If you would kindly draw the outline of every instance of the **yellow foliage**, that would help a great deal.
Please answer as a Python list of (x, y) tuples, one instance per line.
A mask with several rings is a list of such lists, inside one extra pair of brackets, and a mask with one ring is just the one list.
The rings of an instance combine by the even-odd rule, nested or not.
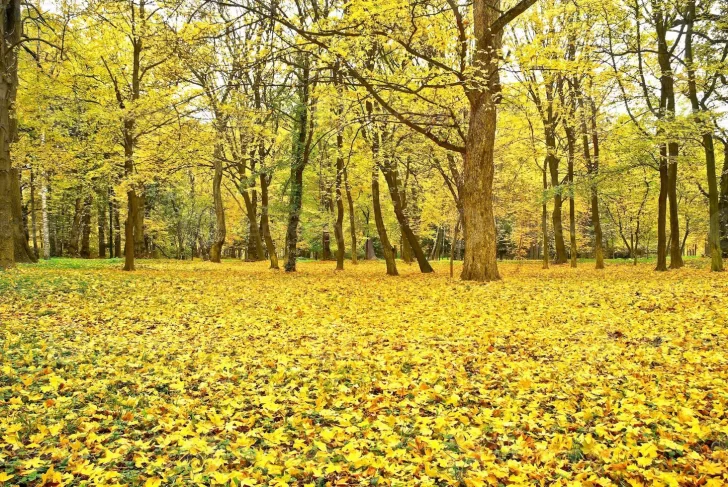
[(331, 485), (556, 485), (606, 486), (611, 485), (728, 485), (728, 278), (692, 268), (658, 275), (649, 267), (613, 266), (601, 272), (585, 268), (540, 270), (540, 264), (502, 264), (503, 281), (482, 285), (450, 280), (443, 266), (430, 276), (403, 265), (399, 279), (382, 276), (382, 264), (366, 262), (334, 274), (331, 263), (303, 263), (295, 276), (268, 270), (266, 264), (139, 261), (140, 270), (132, 275), (104, 266), (78, 269), (43, 265), (22, 267), (0, 276), (0, 482), (9, 485)]

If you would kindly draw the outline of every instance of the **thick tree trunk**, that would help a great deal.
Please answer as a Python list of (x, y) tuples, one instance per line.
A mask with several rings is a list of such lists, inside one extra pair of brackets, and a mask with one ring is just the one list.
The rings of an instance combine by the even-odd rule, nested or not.
[(81, 223), (81, 237), (80, 256), (85, 259), (90, 258), (90, 243), (91, 221), (91, 214), (92, 200), (91, 196), (87, 196), (84, 202)]
[(145, 244), (144, 231), (144, 223), (146, 204), (146, 196), (143, 192), (143, 187), (136, 193), (136, 205), (137, 211), (134, 218), (134, 248), (135, 258), (143, 258), (147, 256), (147, 249)]
[(565, 243), (563, 234), (562, 215), (562, 210), (563, 200), (561, 192), (558, 169), (559, 161), (554, 152), (556, 150), (555, 145), (555, 138), (553, 138), (553, 148), (547, 148), (549, 154), (546, 158), (546, 164), (549, 168), (552, 190), (554, 191), (552, 217), (552, 223), (554, 235), (555, 251), (556, 253), (554, 261), (555, 264), (561, 264), (566, 263), (567, 259)]
[(298, 132), (294, 145), (294, 158), (291, 166), (289, 212), (286, 236), (286, 243), (287, 253), (285, 267), (285, 272), (295, 272), (296, 268), (298, 233), (298, 228), (302, 206), (303, 186), (303, 172), (308, 162), (311, 137), (309, 132), (313, 128), (308, 126), (314, 122), (309, 119), (310, 77), (310, 66), (308, 57), (303, 57), (301, 76), (301, 84), (299, 92), (300, 97), (297, 109), (296, 123)]
[(37, 259), (28, 242), (28, 235), (23, 220), (22, 197), (19, 178), (20, 174), (16, 168), (10, 168), (11, 182), (11, 197), (12, 225), (14, 245), (14, 261), (24, 263), (36, 262)]
[(265, 260), (263, 241), (259, 226), (257, 220), (257, 202), (251, 196), (246, 188), (242, 193), (245, 205), (247, 218), (249, 223), (249, 236), (247, 250), (247, 261), (260, 261)]
[[(500, 82), (498, 70), (498, 57), (502, 42), (502, 29), (492, 29), (501, 12), (499, 0), (473, 0), (473, 20), (475, 43), (473, 67), (479, 70), (479, 81), (467, 91), (470, 107), (468, 132), (466, 136), (463, 178), (463, 227), (465, 243), (465, 250), (461, 280), (487, 281), (498, 280), (496, 231), (493, 209), (494, 150), (497, 117), (497, 105), (500, 95)], [(523, 6), (528, 7), (528, 3), (524, 1)]]

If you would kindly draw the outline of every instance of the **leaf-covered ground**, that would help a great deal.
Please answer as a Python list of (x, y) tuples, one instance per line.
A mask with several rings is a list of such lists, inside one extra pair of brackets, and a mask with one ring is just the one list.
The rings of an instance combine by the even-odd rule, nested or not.
[(130, 275), (105, 262), (55, 261), (0, 274), (0, 481), (10, 485), (463, 485), (615, 485), (716, 486), (728, 483), (728, 276), (691, 268), (657, 275), (649, 266), (613, 266), (599, 273), (588, 266), (541, 271), (538, 264), (503, 264), (503, 282), (478, 285), (449, 280), (445, 265), (426, 277), (403, 265), (399, 279), (383, 276), (383, 263), (365, 263), (336, 274), (331, 263), (303, 263), (295, 276), (267, 270), (266, 264), (141, 262), (141, 270)]

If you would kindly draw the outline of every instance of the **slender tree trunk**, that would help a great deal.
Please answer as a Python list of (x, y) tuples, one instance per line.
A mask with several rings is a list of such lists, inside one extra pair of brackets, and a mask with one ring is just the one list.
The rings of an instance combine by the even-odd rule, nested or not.
[(70, 234), (66, 246), (69, 257), (79, 257), (79, 245), (83, 212), (83, 199), (78, 195), (75, 200), (74, 211)]
[(351, 256), (352, 264), (355, 265), (358, 263), (357, 245), (357, 239), (355, 219), (354, 206), (350, 185), (348, 179), (347, 171), (345, 166), (343, 173), (348, 205), (350, 229), (351, 247)]
[(144, 235), (144, 221), (146, 205), (146, 196), (143, 192), (143, 188), (140, 188), (140, 191), (136, 192), (136, 206), (137, 210), (134, 219), (134, 248), (135, 258), (143, 258), (147, 255)]
[(270, 232), (269, 211), (269, 202), (268, 189), (271, 176), (267, 176), (264, 171), (260, 173), (261, 194), (261, 230), (269, 256), (270, 264), (270, 269), (279, 269), (278, 258), (276, 251), (275, 245)]
[(38, 261), (29, 245), (28, 240), (28, 235), (23, 220), (22, 196), (20, 186), (20, 172), (15, 168), (10, 169), (11, 181), (12, 214), (14, 249), (14, 262), (28, 263)]
[(677, 191), (678, 163), (679, 145), (675, 142), (668, 143), (668, 166), (667, 170), (668, 174), (668, 195), (670, 222), (670, 229), (671, 235), (675, 235), (671, 242), (670, 251), (670, 268), (675, 269), (680, 268), (684, 265), (681, 253), (679, 237), (680, 233), (679, 226), (679, 221)]
[(48, 195), (47, 176), (45, 173), (42, 178), (41, 193), (42, 228), (42, 234), (43, 240), (42, 244), (43, 248), (43, 256), (44, 260), (50, 260), (51, 250), (49, 224), (48, 201), (47, 203)]
[(573, 269), (577, 267), (577, 262), (578, 252), (576, 238), (575, 202), (574, 199), (574, 164), (576, 140), (576, 136), (574, 128), (570, 126), (566, 128), (567, 147), (568, 155), (567, 176), (569, 184), (569, 208), (570, 212), (569, 217), (570, 241), (570, 265)]
[(457, 244), (460, 225), (460, 217), (455, 226), (453, 240), (451, 245), (450, 254), (450, 278), (453, 278), (454, 274), (454, 260), (455, 252)]
[(660, 183), (658, 202), (658, 225), (657, 258), (656, 271), (667, 271), (667, 266), (666, 224), (667, 210), (667, 188), (668, 184), (667, 153), (667, 148), (666, 144), (661, 144), (660, 149), (659, 171)]
[(543, 269), (549, 269), (549, 249), (548, 226), (548, 216), (546, 194), (548, 189), (547, 172), (547, 167), (545, 163), (542, 173), (542, 182), (544, 194), (542, 205), (542, 245), (543, 249), (542, 264)]
[(723, 146), (723, 157), (724, 157), (722, 170), (720, 180), (719, 211), (720, 213), (720, 246), (724, 257), (728, 257), (728, 137), (722, 140)]
[(33, 251), (35, 257), (37, 261), (39, 254), (37, 236), (36, 212), (35, 199), (35, 180), (33, 168), (31, 166), (30, 171), (30, 202), (31, 224), (31, 231), (33, 246)]
[[(599, 147), (599, 140), (597, 128), (597, 114), (596, 107), (593, 100), (590, 100), (591, 114), (591, 119), (592, 141), (594, 157), (590, 164), (588, 165), (591, 178), (591, 200), (592, 222), (594, 227), (595, 237), (594, 251), (596, 263), (596, 269), (604, 269), (603, 243), (603, 237), (600, 219), (599, 202), (596, 178), (598, 178), (600, 157)], [(587, 136), (584, 140), (585, 155), (588, 161), (589, 149)]]
[(345, 245), (343, 227), (344, 211), (344, 207), (341, 188), (344, 169), (344, 161), (342, 152), (343, 148), (343, 132), (340, 128), (337, 134), (336, 178), (335, 183), (336, 207), (336, 218), (334, 226), (335, 237), (337, 242), (336, 261), (337, 261), (336, 270), (344, 270)]
[(90, 258), (90, 243), (91, 221), (91, 215), (92, 199), (90, 195), (84, 200), (83, 211), (81, 221), (81, 237), (80, 256), (85, 259)]
[(107, 245), (105, 228), (106, 224), (106, 205), (99, 194), (99, 200), (97, 204), (97, 216), (98, 238), (98, 254), (99, 258), (106, 258), (106, 245)]

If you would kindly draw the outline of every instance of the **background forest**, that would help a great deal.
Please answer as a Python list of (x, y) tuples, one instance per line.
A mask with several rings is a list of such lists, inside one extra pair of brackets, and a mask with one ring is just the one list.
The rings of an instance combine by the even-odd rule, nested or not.
[[(470, 3), (451, 0), (396, 1), (190, 1), (111, 0), (17, 4), (5, 0), (5, 11), (19, 9), (21, 33), (5, 25), (5, 125), (12, 147), (6, 149), (3, 210), (6, 243), (2, 265), (55, 256), (125, 258), (126, 270), (142, 257), (264, 260), (293, 271), (296, 257), (337, 260), (384, 257), (389, 273), (397, 273), (395, 256), (429, 271), (428, 259), (463, 256), (468, 193), (477, 206), (492, 202), (496, 257), (576, 263), (576, 257), (596, 259), (654, 257), (658, 269), (681, 267), (683, 256), (710, 255), (713, 271), (722, 269), (721, 254), (728, 252), (728, 61), (728, 5), (714, 0), (525, 0), (506, 10), (497, 1), (490, 7), (506, 14), (485, 64), (477, 62), (482, 53)], [(468, 190), (467, 146), (491, 140), (493, 193)], [(474, 84), (486, 84), (499, 113), (496, 136), (474, 134)]]

